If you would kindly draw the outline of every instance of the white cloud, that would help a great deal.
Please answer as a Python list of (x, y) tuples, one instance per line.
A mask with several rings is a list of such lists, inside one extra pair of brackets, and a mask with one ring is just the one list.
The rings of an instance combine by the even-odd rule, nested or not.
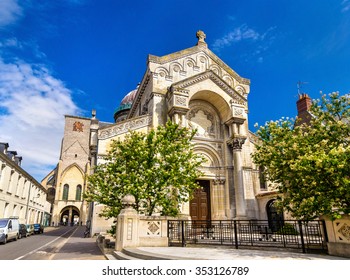
[(218, 51), (219, 50), (225, 47), (244, 40), (251, 40), (255, 41), (263, 38), (264, 37), (254, 30), (250, 28), (245, 24), (244, 24), (239, 27), (236, 28), (232, 31), (225, 35), (221, 38), (216, 40), (213, 44), (213, 49)]
[(53, 76), (50, 72), (44, 65), (36, 64), (32, 64), (19, 60), (6, 62), (0, 56), (0, 142), (7, 142), (10, 146), (10, 150), (16, 150), (19, 155), (23, 157), (22, 166), (25, 170), (38, 180), (41, 180), (59, 160), (60, 143), (63, 135), (64, 119), (64, 114), (77, 114), (79, 110), (72, 99), (72, 92), (65, 86), (63, 82)]
[(342, 4), (341, 2), (342, 8), (341, 12), (342, 10), (342, 12), (346, 12), (350, 10), (350, 1), (348, 0), (343, 0)]
[(22, 16), (23, 11), (21, 7), (19, 5), (17, 0), (1, 0), (0, 3), (0, 28), (1, 28), (14, 23)]

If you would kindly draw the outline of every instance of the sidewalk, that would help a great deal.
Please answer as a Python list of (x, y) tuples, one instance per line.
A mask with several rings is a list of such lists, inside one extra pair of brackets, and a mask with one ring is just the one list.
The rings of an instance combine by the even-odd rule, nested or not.
[(216, 246), (210, 247), (141, 247), (136, 249), (138, 253), (162, 257), (168, 257), (172, 259), (214, 260), (349, 260), (349, 259), (327, 255), (315, 254), (308, 254), (280, 251), (257, 250), (243, 249), (238, 249)]
[[(78, 226), (72, 235), (72, 236), (63, 242), (62, 243), (57, 251), (52, 258), (52, 260), (105, 260), (107, 259), (98, 246), (96, 242), (96, 238), (83, 238), (85, 229), (86, 228), (82, 226)], [(49, 227), (45, 228), (46, 233), (57, 228), (55, 227)]]

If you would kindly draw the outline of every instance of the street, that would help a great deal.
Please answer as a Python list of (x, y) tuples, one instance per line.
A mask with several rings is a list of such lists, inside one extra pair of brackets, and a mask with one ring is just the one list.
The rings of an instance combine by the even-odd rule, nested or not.
[(9, 242), (4, 245), (0, 245), (0, 260), (63, 260), (78, 259), (82, 260), (86, 259), (97, 260), (101, 260), (106, 259), (99, 249), (95, 241), (95, 238), (83, 238), (83, 233), (86, 227), (80, 226), (72, 226), (74, 227), (66, 226), (68, 227), (46, 228), (43, 234), (37, 234), (24, 238)]

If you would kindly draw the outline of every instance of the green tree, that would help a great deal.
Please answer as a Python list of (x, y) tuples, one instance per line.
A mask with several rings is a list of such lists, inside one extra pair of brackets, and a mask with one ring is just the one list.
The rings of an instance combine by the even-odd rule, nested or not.
[(146, 134), (130, 131), (122, 141), (113, 141), (104, 163), (97, 166), (94, 173), (88, 178), (89, 186), (85, 196), (88, 201), (93, 201), (106, 205), (102, 215), (106, 217), (116, 217), (122, 208), (121, 199), (127, 194), (132, 194), (136, 201), (135, 208), (138, 212), (150, 215), (158, 211), (163, 215), (176, 216), (179, 212), (179, 205), (189, 200), (193, 192), (198, 186), (196, 180), (201, 174), (199, 167), (203, 159), (200, 155), (194, 153), (192, 141), (196, 131), (191, 131), (168, 121), (165, 126), (160, 126)]
[(308, 124), (302, 123), (297, 118), (296, 122), (291, 119), (283, 119), (268, 122), (259, 128), (257, 133), (261, 141), (257, 146), (257, 150), (253, 155), (254, 163), (265, 167), (265, 175), (268, 180), (275, 183), (280, 194), (279, 199), (279, 204), (283, 209), (288, 210), (295, 218), (313, 219), (321, 215), (328, 215), (334, 219), (338, 218), (343, 214), (350, 214), (350, 149), (349, 145), (350, 135), (350, 95), (341, 96), (337, 93), (332, 93), (327, 96), (323, 95), (320, 100), (314, 100), (310, 112), (312, 116), (311, 120)]

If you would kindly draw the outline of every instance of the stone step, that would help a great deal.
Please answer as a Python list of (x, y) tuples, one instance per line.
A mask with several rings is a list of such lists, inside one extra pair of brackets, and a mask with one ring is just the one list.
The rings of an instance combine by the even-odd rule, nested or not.
[(159, 254), (148, 252), (134, 248), (126, 248), (121, 251), (113, 251), (111, 258), (107, 258), (109, 259), (126, 260), (176, 260), (180, 258), (178, 258), (166, 255)]
[(136, 259), (149, 260), (171, 260), (188, 259), (184, 257), (181, 257), (181, 258), (168, 255), (160, 254), (149, 252), (144, 251), (136, 248), (125, 248), (121, 251), (126, 255), (132, 257)]
[(140, 260), (140, 258), (136, 258), (127, 254), (124, 253), (120, 251), (114, 251), (112, 254), (112, 257), (113, 255), (114, 259), (119, 260)]

